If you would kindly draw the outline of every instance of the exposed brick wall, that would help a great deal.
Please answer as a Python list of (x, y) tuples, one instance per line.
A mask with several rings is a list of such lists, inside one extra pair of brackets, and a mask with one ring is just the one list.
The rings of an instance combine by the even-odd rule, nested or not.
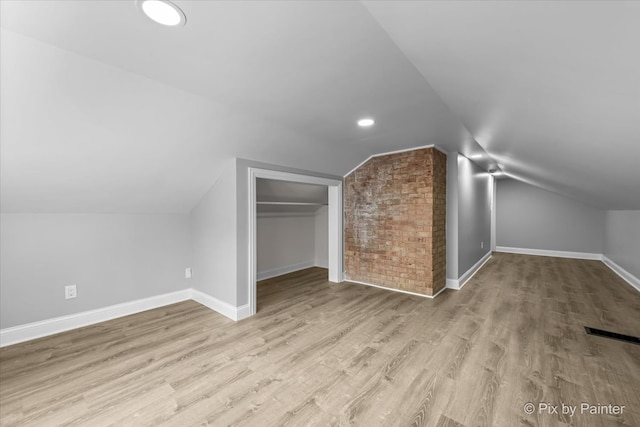
[(345, 270), (347, 279), (428, 295), (433, 295), (446, 285), (446, 245), (445, 241), (446, 199), (446, 155), (432, 148), (428, 148), (374, 157), (345, 178), (344, 204), (345, 214)]
[(447, 155), (437, 150), (432, 149), (434, 158), (433, 167), (433, 185), (432, 198), (433, 202), (432, 211), (432, 252), (433, 276), (432, 289), (433, 295), (446, 286), (446, 175)]

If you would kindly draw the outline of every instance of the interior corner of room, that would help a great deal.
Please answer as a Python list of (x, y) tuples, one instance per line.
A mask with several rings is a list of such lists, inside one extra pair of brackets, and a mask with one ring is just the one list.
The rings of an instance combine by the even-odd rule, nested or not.
[[(637, 348), (608, 346), (584, 330), (608, 330), (611, 336), (640, 336), (640, 177), (637, 159), (640, 154), (640, 56), (632, 54), (640, 39), (640, 2), (379, 2), (244, 2), (137, 0), (80, 2), (1, 0), (0, 5), (0, 379), (11, 393), (0, 396), (0, 425), (138, 422), (142, 425), (248, 424), (260, 417), (276, 425), (389, 424), (472, 425), (480, 418), (496, 425), (550, 423), (522, 415), (522, 398), (628, 399), (640, 379)], [(640, 424), (639, 407), (632, 410), (595, 423)], [(72, 383), (83, 402), (49, 397)], [(84, 366), (76, 372), (71, 359), (82, 352)]]
[[(341, 178), (239, 159), (229, 163), (208, 192), (188, 214), (112, 214), (2, 213), (2, 344), (7, 345), (188, 299), (195, 300), (235, 321), (251, 316), (256, 282), (312, 267), (329, 268), (329, 186), (281, 179), (317, 178), (321, 182), (342, 182)], [(498, 179), (457, 151), (442, 156), (446, 202), (440, 205), (430, 202), (426, 211), (409, 210), (412, 200), (402, 201), (406, 177), (398, 175), (396, 163), (424, 152), (441, 153), (432, 147), (387, 155), (377, 155), (345, 177), (344, 268), (345, 280), (433, 298), (445, 289), (460, 290), (495, 252), (600, 260), (638, 290), (638, 233), (639, 211), (602, 210), (563, 195), (508, 178)], [(266, 176), (282, 174), (278, 179), (255, 178), (254, 231), (248, 219), (252, 211), (249, 201), (251, 168), (266, 171)], [(438, 235), (421, 231), (431, 227), (440, 208), (446, 233)], [(63, 299), (62, 287), (78, 283), (78, 297), (72, 300)], [(399, 225), (398, 242), (384, 238), (394, 217)], [(342, 228), (332, 230), (335, 246), (342, 246)], [(429, 276), (425, 273), (438, 270), (431, 263), (441, 259), (442, 275)], [(395, 168), (396, 174), (379, 172), (383, 167)], [(397, 210), (425, 220), (417, 223)], [(373, 247), (365, 241), (377, 239), (382, 246)], [(435, 257), (438, 245), (447, 256)], [(402, 245), (386, 252), (384, 245)], [(371, 209), (378, 209), (382, 216), (372, 215)], [(371, 177), (349, 181), (358, 175)], [(189, 268), (190, 279), (185, 277), (185, 268)], [(427, 185), (418, 180), (416, 188)], [(255, 250), (255, 260), (247, 255)], [(416, 257), (416, 252), (430, 256)]]

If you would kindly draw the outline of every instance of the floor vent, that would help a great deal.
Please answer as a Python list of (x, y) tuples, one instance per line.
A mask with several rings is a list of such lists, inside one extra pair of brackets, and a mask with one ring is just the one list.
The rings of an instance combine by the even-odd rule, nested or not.
[(587, 327), (585, 326), (586, 333), (590, 335), (599, 336), (607, 338), (614, 339), (639, 345), (640, 345), (640, 338), (633, 336), (621, 334), (594, 328)]

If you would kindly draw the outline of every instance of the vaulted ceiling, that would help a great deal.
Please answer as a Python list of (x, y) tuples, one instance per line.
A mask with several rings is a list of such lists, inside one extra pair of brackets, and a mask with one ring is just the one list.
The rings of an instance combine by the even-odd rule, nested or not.
[[(606, 209), (640, 209), (640, 174), (636, 159), (640, 154), (640, 17), (640, 4), (631, 2), (348, 2), (260, 2), (174, 1), (187, 15), (187, 26), (176, 28), (162, 27), (143, 17), (133, 1), (1, 1), (1, 193), (4, 212), (188, 212), (216, 179), (226, 158), (240, 157), (342, 176), (371, 154), (431, 144), (470, 156), (489, 153), (477, 161), (486, 167), (498, 162), (505, 174)], [(376, 117), (374, 128), (358, 128), (354, 122), (362, 116)]]

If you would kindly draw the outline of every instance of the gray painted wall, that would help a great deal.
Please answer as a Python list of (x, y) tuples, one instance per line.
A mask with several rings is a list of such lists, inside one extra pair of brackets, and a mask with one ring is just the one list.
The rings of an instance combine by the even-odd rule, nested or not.
[(258, 274), (301, 264), (308, 264), (313, 265), (315, 261), (315, 216), (311, 214), (303, 215), (293, 213), (291, 214), (282, 214), (275, 216), (257, 216), (257, 270)]
[(315, 265), (319, 267), (328, 268), (328, 206), (323, 206), (315, 213), (314, 222), (314, 251)]
[(249, 168), (251, 167), (305, 175), (321, 177), (330, 179), (343, 180), (339, 177), (292, 168), (259, 162), (243, 159), (235, 159), (236, 163), (236, 173), (237, 195), (236, 202), (237, 224), (237, 263), (235, 263), (237, 278), (236, 286), (237, 294), (237, 307), (248, 303), (249, 273), (249, 223), (248, 219), (249, 205)]
[[(190, 285), (184, 277), (184, 269), (190, 266), (189, 215), (64, 214), (1, 214), (0, 226), (0, 329), (95, 309), (184, 289)], [(78, 298), (64, 300), (64, 286), (77, 284)]]
[(237, 307), (248, 304), (249, 274), (249, 169), (251, 167), (336, 179), (342, 178), (329, 175), (316, 173), (243, 159), (230, 159), (220, 177), (205, 196), (191, 212), (191, 226), (193, 265), (193, 287), (211, 296)]
[(637, 278), (640, 278), (640, 211), (607, 211), (605, 215), (605, 232), (604, 255)]
[(602, 254), (603, 250), (605, 217), (605, 212), (583, 204), (572, 199), (511, 179), (502, 179), (497, 182), (496, 207), (496, 232), (497, 246)]
[(491, 249), (491, 219), (493, 178), (483, 169), (465, 157), (457, 153), (448, 153), (447, 162), (447, 278), (457, 280), (488, 253)]
[(457, 152), (447, 153), (447, 177), (446, 200), (446, 267), (448, 279), (458, 279), (458, 185), (458, 158), (459, 154)]
[(237, 235), (236, 231), (238, 222), (236, 203), (236, 163), (234, 159), (228, 161), (220, 177), (191, 212), (191, 236), (193, 260), (193, 272), (192, 287), (229, 304), (236, 306), (237, 300)]
[(492, 205), (491, 200), (493, 177), (483, 169), (470, 160), (459, 154), (458, 162), (458, 278), (466, 272), (491, 250), (491, 213)]

